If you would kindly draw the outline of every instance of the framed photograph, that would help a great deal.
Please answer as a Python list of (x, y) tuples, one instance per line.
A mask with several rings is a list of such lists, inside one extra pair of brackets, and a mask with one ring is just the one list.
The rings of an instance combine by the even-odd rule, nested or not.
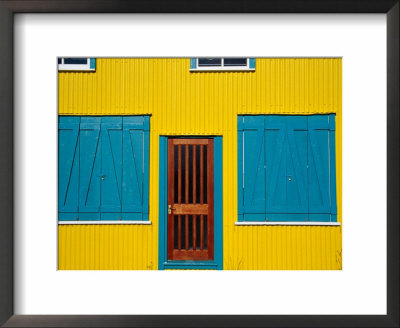
[(58, 62), (58, 270), (342, 270), (341, 218), (342, 80), (342, 59), (337, 57), (311, 58), (218, 57), (178, 58), (118, 58), (59, 57)]
[[(368, 11), (357, 2), (341, 7), (334, 2), (304, 4), (294, 10), (296, 2), (252, 4), (245, 10), (237, 3), (227, 8), (222, 3), (197, 5), (182, 9), (180, 5), (119, 3), (104, 2), (72, 5), (64, 1), (35, 3), (1, 1), (1, 17), (9, 32), (1, 34), (4, 66), (2, 150), (2, 253), (1, 289), (3, 297), (1, 319), (5, 326), (83, 326), (192, 325), (301, 326), (355, 325), (398, 326), (398, 318), (398, 164), (398, 2), (369, 2)], [(382, 13), (378, 15), (327, 15), (331, 13)], [(242, 14), (206, 15), (234, 11)], [(150, 15), (155, 10), (166, 15)]]

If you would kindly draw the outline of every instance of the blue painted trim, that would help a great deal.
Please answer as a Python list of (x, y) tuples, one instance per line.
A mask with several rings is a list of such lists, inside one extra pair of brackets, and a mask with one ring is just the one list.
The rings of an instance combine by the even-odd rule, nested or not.
[[(177, 260), (172, 262), (172, 265), (198, 265), (202, 264), (207, 265), (211, 265), (215, 266), (217, 265), (214, 261), (210, 260), (200, 261), (181, 260)], [(163, 264), (167, 265), (171, 264), (171, 262), (166, 262)]]
[(329, 117), (329, 122), (330, 130), (329, 135), (330, 141), (329, 139), (330, 145), (330, 159), (331, 173), (330, 177), (331, 195), (331, 206), (332, 222), (337, 222), (337, 202), (336, 179), (336, 157), (335, 134), (335, 115), (331, 114)]
[(190, 58), (190, 69), (195, 69), (197, 66), (197, 59), (195, 58)]
[(239, 114), (238, 119), (238, 125), (237, 127), (238, 131), (243, 131), (244, 127), (244, 116), (240, 116)]
[(96, 69), (96, 58), (90, 58), (90, 69)]
[(98, 212), (80, 212), (78, 215), (79, 218), (78, 221), (100, 221), (101, 219), (101, 214)]
[(120, 213), (120, 219), (124, 221), (148, 221), (148, 217), (147, 219), (144, 219), (144, 213), (140, 212), (124, 212)]
[(239, 222), (244, 221), (262, 221), (264, 222), (268, 216), (268, 214), (264, 213), (260, 214), (256, 213), (244, 213), (242, 216), (242, 220), (238, 220)]
[[(320, 214), (318, 213), (268, 213), (264, 214), (244, 214), (244, 222), (250, 221), (259, 222), (296, 222), (319, 221), (324, 222), (328, 221), (337, 222), (333, 220), (334, 216), (330, 214), (324, 213)], [(332, 216), (332, 221), (331, 219)]]
[(149, 177), (149, 168), (150, 146), (149, 117), (145, 115), (143, 124), (144, 132), (143, 130), (144, 136), (144, 152), (143, 156), (144, 156), (143, 179), (143, 216), (142, 220), (149, 220), (149, 182), (150, 184)]
[(164, 263), (167, 258), (166, 240), (167, 228), (167, 217), (166, 213), (167, 203), (167, 155), (168, 137), (164, 136), (160, 136), (159, 151), (159, 250), (158, 269), (163, 271), (165, 267)]
[(58, 214), (58, 221), (77, 221), (78, 216), (79, 216), (77, 212), (70, 213), (60, 212)]
[(222, 190), (223, 186), (222, 175), (222, 136), (214, 137), (214, 261), (167, 261), (167, 250), (166, 246), (167, 234), (167, 217), (166, 213), (167, 203), (167, 153), (168, 137), (164, 136), (160, 136), (159, 178), (159, 255), (158, 266), (159, 270), (170, 269), (212, 269), (223, 270), (223, 214), (222, 205), (223, 199)]
[(249, 58), (249, 68), (251, 69), (255, 69), (255, 66), (256, 62), (255, 58)]
[(217, 270), (223, 270), (223, 211), (222, 207), (223, 201), (223, 179), (222, 170), (223, 160), (222, 156), (223, 152), (222, 143), (222, 137), (214, 137), (214, 259), (217, 264)]
[(121, 220), (121, 213), (109, 213), (101, 212), (100, 216), (100, 220), (105, 221), (117, 221)]
[(242, 221), (244, 220), (243, 213), (244, 215), (243, 202), (244, 202), (243, 195), (243, 139), (244, 117), (242, 116), (238, 116), (238, 128), (237, 126), (238, 131), (237, 135), (238, 153), (238, 221)]
[(202, 270), (206, 269), (213, 270), (219, 270), (218, 266), (219, 265), (215, 263), (201, 262), (191, 263), (188, 261), (184, 261), (184, 263), (178, 263), (181, 261), (175, 261), (173, 262), (165, 262), (164, 265), (164, 269), (198, 269)]
[(149, 128), (149, 124), (150, 116), (148, 115), (144, 116), (140, 115), (141, 116), (123, 116), (123, 123), (124, 127), (129, 127), (129, 129), (146, 130), (150, 129)]
[(79, 124), (81, 120), (81, 117), (79, 116), (59, 116), (58, 119), (59, 124), (65, 123), (72, 124)]
[(81, 120), (81, 124), (85, 123), (94, 124), (100, 124), (102, 120), (102, 117), (100, 116), (80, 116)]
[(334, 221), (331, 214), (327, 214), (323, 213), (324, 214), (309, 214), (308, 217), (308, 221), (313, 222), (336, 222), (336, 218)]
[(143, 116), (143, 127), (144, 131), (150, 131), (150, 116)]
[(330, 114), (328, 119), (329, 121), (329, 128), (331, 131), (335, 131), (335, 125), (336, 127), (335, 120), (336, 115), (334, 114)]

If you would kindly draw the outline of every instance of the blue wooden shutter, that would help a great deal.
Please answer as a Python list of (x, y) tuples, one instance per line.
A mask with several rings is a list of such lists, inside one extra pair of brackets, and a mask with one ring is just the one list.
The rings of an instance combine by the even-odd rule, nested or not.
[[(238, 116), (238, 221), (254, 220), (283, 221), (337, 221), (336, 186), (335, 131), (335, 115), (289, 116), (268, 115), (264, 116)], [(261, 204), (265, 205), (264, 211)]]
[(243, 157), (242, 168), (244, 173), (243, 176), (243, 204), (244, 220), (265, 220), (266, 185), (265, 164), (264, 126), (264, 116), (245, 116), (243, 119), (242, 151)]
[(286, 174), (287, 158), (286, 125), (286, 121), (284, 116), (266, 116), (265, 119), (266, 169), (266, 184), (267, 188), (266, 207), (265, 211), (266, 213), (264, 220), (272, 221), (279, 220), (283, 221), (287, 219), (287, 195)]
[(59, 119), (59, 141), (58, 178), (58, 202), (59, 220), (76, 220), (78, 213), (79, 162), (79, 127), (80, 117), (61, 117)]
[(148, 220), (149, 166), (149, 116), (120, 117), (109, 116), (107, 117), (59, 117), (59, 220)]
[(121, 213), (122, 189), (122, 117), (103, 117), (101, 125), (101, 148), (102, 152), (101, 161), (101, 209), (101, 220), (120, 220), (120, 215), (115, 213)]
[(148, 177), (149, 165), (149, 116), (139, 117), (123, 117), (123, 156), (122, 185), (122, 219), (127, 220), (131, 219), (138, 220), (148, 220), (148, 187), (149, 181)]
[(335, 135), (334, 115), (317, 115), (308, 117), (309, 138), (308, 149), (309, 181), (308, 179), (309, 189), (309, 221), (336, 221), (336, 178), (335, 171), (336, 171), (334, 151), (335, 147), (334, 139)]
[(304, 221), (307, 219), (308, 207), (308, 181), (307, 166), (307, 141), (308, 137), (307, 126), (307, 116), (285, 116), (287, 130), (285, 139), (287, 164), (286, 169), (286, 187), (287, 192), (286, 197), (288, 217), (288, 221)]
[(101, 142), (100, 135), (101, 117), (81, 117), (80, 132), (80, 157), (79, 200), (79, 218), (83, 220), (100, 220), (100, 192), (101, 170)]

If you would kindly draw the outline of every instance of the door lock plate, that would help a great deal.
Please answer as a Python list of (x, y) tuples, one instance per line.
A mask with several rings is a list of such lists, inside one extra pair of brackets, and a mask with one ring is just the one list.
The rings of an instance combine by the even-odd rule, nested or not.
[(172, 214), (172, 210), (175, 210), (175, 208), (172, 208), (172, 205), (168, 205), (168, 214)]

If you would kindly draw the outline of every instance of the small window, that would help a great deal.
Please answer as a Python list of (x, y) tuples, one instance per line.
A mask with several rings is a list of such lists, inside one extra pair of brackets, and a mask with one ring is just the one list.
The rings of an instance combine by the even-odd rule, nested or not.
[(255, 69), (255, 58), (237, 57), (227, 57), (219, 58), (213, 57), (211, 58), (191, 58), (191, 64), (190, 71), (212, 71), (216, 70), (223, 71), (243, 71), (241, 70), (254, 71)]
[(88, 58), (64, 58), (64, 64), (69, 65), (86, 65), (88, 62)]
[(96, 59), (94, 58), (76, 57), (66, 57), (64, 58), (58, 58), (58, 70), (61, 71), (95, 71), (96, 69)]
[(217, 67), (222, 65), (222, 59), (220, 58), (199, 58), (198, 61), (198, 66), (201, 67), (208, 67), (210, 66)]
[(224, 58), (224, 66), (247, 66), (247, 58)]

